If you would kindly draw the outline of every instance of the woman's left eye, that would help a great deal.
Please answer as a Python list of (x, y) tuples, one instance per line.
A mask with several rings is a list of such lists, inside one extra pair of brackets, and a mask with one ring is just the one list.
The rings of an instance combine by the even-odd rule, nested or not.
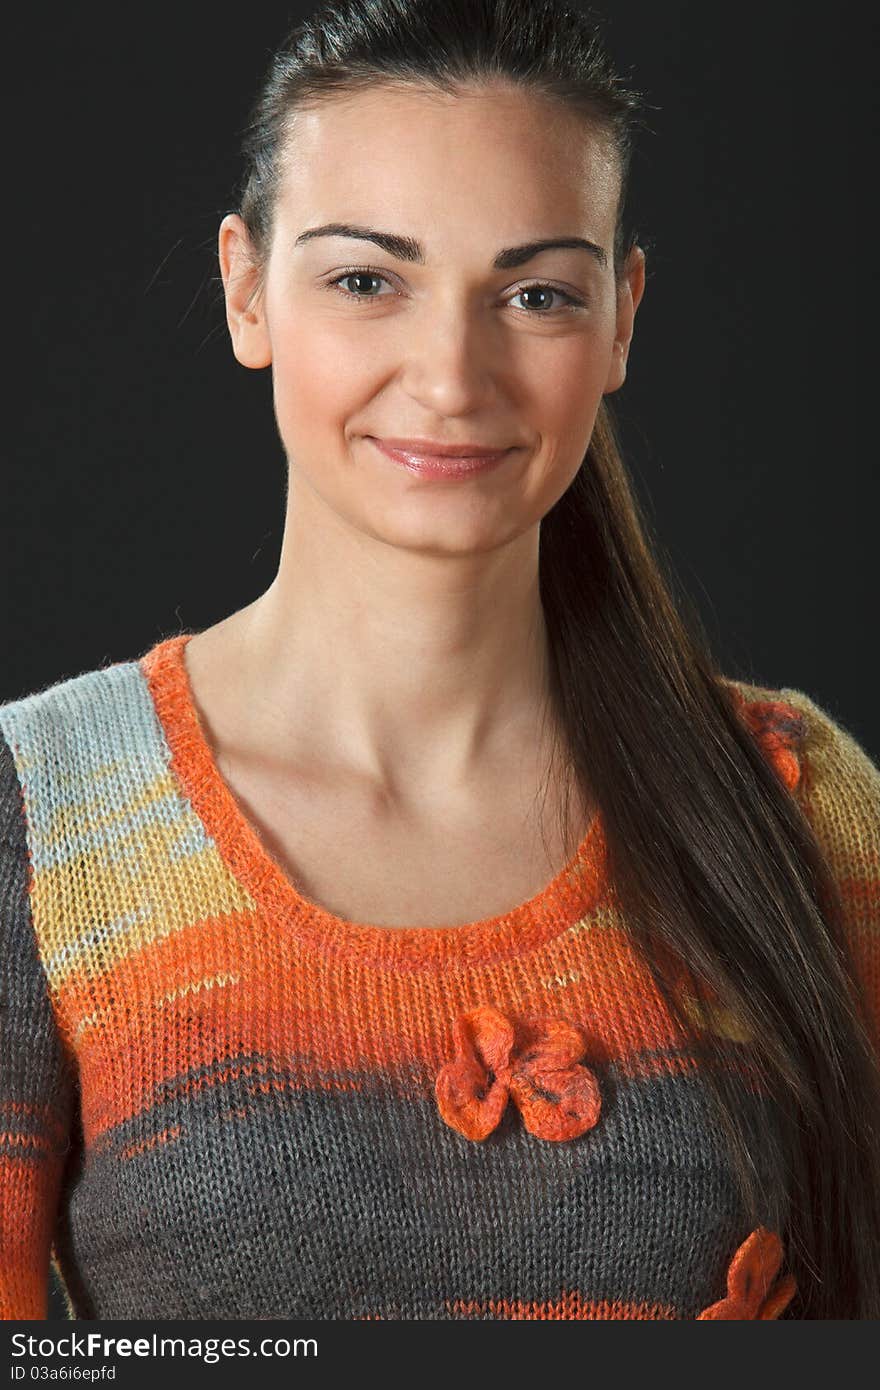
[[(512, 298), (517, 298), (523, 295), (541, 292), (548, 296), (556, 295), (567, 301), (567, 307), (582, 307), (584, 301), (572, 295), (553, 286), (539, 282), (534, 284), (521, 287)], [(539, 312), (553, 312), (553, 309)], [(527, 312), (534, 312), (534, 310), (527, 310)]]
[[(366, 268), (355, 268), (346, 271), (328, 282), (328, 286), (336, 288), (338, 292), (356, 303), (387, 296), (376, 294), (362, 294), (342, 288), (342, 283), (347, 280), (383, 281), (386, 285), (390, 283), (385, 276)], [(569, 293), (542, 282), (538, 282), (520, 287), (511, 298), (515, 299), (525, 295), (533, 295), (540, 292), (545, 296), (558, 296), (567, 302), (567, 307), (583, 307), (584, 301)], [(556, 311), (553, 307), (549, 309), (532, 306), (520, 311), (536, 316), (546, 315)]]

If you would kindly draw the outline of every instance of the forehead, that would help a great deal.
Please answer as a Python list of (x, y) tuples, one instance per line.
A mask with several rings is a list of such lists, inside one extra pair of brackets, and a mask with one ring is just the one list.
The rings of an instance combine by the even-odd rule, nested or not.
[(425, 88), (380, 85), (368, 91), (324, 101), (293, 116), (286, 137), (278, 212), (289, 225), (307, 226), (310, 220), (372, 219), (376, 223), (416, 231), (415, 225), (488, 222), (496, 227), (503, 218), (506, 231), (516, 231), (511, 219), (534, 234), (537, 229), (565, 224), (568, 231), (589, 221), (589, 234), (611, 240), (618, 189), (618, 171), (611, 143), (578, 114), (556, 102), (502, 83), (450, 94)]

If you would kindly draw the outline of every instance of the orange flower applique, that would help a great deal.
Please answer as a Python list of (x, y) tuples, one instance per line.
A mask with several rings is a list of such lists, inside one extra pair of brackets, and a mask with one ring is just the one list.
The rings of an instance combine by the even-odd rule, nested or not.
[(459, 1015), (453, 1023), (455, 1057), (441, 1068), (434, 1087), (442, 1120), (469, 1139), (483, 1140), (498, 1126), (511, 1096), (519, 1110), (527, 1130), (540, 1138), (559, 1141), (577, 1137), (596, 1124), (602, 1100), (595, 1074), (579, 1061), (587, 1049), (587, 1038), (578, 1026), (558, 1017), (539, 1017), (514, 1021), (492, 1005), (481, 1005)]
[(801, 775), (801, 760), (799, 754), (805, 731), (804, 716), (788, 702), (775, 700), (746, 700), (741, 692), (734, 690), (735, 700), (747, 725), (776, 769), (785, 785), (791, 792), (798, 785)]
[(764, 1320), (777, 1319), (787, 1306), (796, 1292), (796, 1283), (792, 1274), (777, 1279), (783, 1258), (782, 1243), (778, 1235), (761, 1226), (751, 1233), (735, 1253), (728, 1271), (726, 1296), (700, 1313), (698, 1319), (743, 1320)]

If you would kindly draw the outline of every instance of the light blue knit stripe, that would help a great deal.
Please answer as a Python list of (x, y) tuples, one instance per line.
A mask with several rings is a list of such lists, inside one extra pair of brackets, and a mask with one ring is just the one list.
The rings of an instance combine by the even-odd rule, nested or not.
[[(167, 775), (171, 754), (143, 672), (137, 661), (125, 661), (67, 678), (42, 690), (0, 706), (0, 725), (11, 747), (26, 795), (31, 858), (36, 872), (55, 868), (80, 855), (104, 849), (110, 862), (138, 861), (139, 843), (127, 847), (122, 841), (156, 824), (179, 829), (169, 853), (178, 862), (203, 853), (214, 844), (183, 792), (173, 790), (134, 810), (133, 804), (148, 796), (153, 785)], [(57, 812), (63, 809), (68, 812), (82, 811), (81, 829), (60, 839), (55, 828)], [(95, 824), (100, 789), (100, 813), (115, 816), (109, 823)]]

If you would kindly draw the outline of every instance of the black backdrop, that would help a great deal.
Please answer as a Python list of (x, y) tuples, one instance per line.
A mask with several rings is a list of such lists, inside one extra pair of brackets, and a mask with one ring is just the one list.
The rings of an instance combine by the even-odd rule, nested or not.
[[(263, 1), (259, 6), (40, 7), (10, 23), (8, 51), (15, 74), (4, 188), (7, 418), (13, 422), (2, 491), (3, 653), (0, 701), (111, 660), (128, 659), (180, 625), (205, 627), (257, 596), (275, 574), (283, 520), (284, 460), (272, 413), (269, 372), (248, 372), (233, 360), (216, 288), (216, 231), (239, 174), (237, 142), (255, 87), (286, 24), (308, 8)], [(614, 58), (654, 105), (632, 172), (638, 225), (654, 245), (624, 388), (612, 397), (635, 482), (683, 586), (692, 594), (728, 674), (804, 689), (851, 729), (875, 759), (880, 759), (880, 714), (868, 673), (877, 638), (876, 274), (872, 208), (877, 136), (872, 18), (849, 1), (815, 11), (791, 2), (735, 7), (695, 0), (605, 0), (606, 37)]]

